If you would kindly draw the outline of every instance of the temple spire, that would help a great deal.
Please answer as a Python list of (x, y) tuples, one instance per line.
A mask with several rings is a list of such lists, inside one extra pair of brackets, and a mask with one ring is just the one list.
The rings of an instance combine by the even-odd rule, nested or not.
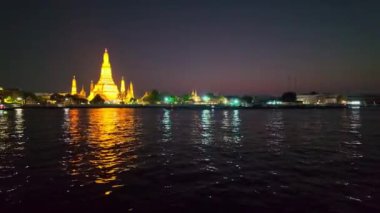
[(103, 55), (103, 62), (102, 67), (106, 66), (109, 67), (110, 66), (109, 57), (108, 51), (106, 47)]
[(84, 87), (84, 85), (82, 85), (81, 92), (80, 90), (79, 96), (83, 98), (86, 98), (86, 93)]
[(74, 74), (72, 81), (71, 94), (72, 95), (76, 95), (77, 93), (77, 88), (75, 76)]
[(101, 69), (101, 73), (100, 78), (98, 83), (114, 84), (114, 82), (112, 76), (111, 64), (110, 64), (108, 51), (106, 48), (103, 55), (103, 59)]
[(133, 84), (134, 83), (130, 82), (129, 89), (129, 96), (134, 99), (135, 98), (134, 95), (134, 91)]
[(191, 93), (191, 99), (195, 102), (200, 102), (201, 100), (202, 99), (198, 96), (197, 91), (196, 89), (193, 89)]
[(89, 97), (88, 95), (88, 100), (91, 101), (96, 95), (100, 95), (106, 102), (111, 103), (117, 103), (119, 100), (119, 95), (120, 95), (118, 87), (115, 83), (112, 76), (112, 72), (111, 65), (109, 59), (108, 49), (104, 49), (102, 65), (101, 66), (100, 78), (96, 84), (94, 84), (93, 89), (91, 89)]
[(124, 77), (122, 77), (121, 82), (120, 92), (123, 94), (125, 93), (125, 84)]

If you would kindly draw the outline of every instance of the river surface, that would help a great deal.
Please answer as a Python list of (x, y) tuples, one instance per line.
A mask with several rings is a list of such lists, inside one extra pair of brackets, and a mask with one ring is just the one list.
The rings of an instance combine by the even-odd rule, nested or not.
[(100, 109), (20, 109), (0, 113), (0, 212), (9, 212), (39, 210), (55, 212), (63, 212), (80, 210), (91, 211), (113, 210), (137, 212), (251, 212), (255, 210), (265, 212), (380, 212), (380, 109), (294, 109), (220, 110), (104, 108)]

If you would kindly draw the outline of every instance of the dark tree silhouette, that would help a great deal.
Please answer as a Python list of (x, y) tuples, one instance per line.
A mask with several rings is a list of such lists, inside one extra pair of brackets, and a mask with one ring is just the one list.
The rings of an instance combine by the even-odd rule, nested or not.
[(98, 94), (89, 102), (92, 104), (104, 104), (105, 100)]
[(284, 102), (296, 102), (297, 100), (297, 96), (295, 92), (286, 92), (281, 96), (281, 100)]
[(144, 97), (143, 101), (147, 102), (151, 104), (154, 104), (160, 101), (161, 99), (160, 94), (157, 90), (153, 90), (147, 94), (149, 95), (145, 97)]
[(52, 100), (56, 101), (56, 103), (60, 104), (64, 102), (65, 100), (65, 96), (61, 95), (57, 93), (55, 93), (50, 96), (50, 100)]
[(191, 101), (191, 95), (190, 94), (186, 94), (181, 96), (181, 101), (183, 102), (187, 102)]
[(253, 97), (251, 96), (244, 96), (240, 99), (243, 101), (249, 104), (251, 104), (253, 101)]

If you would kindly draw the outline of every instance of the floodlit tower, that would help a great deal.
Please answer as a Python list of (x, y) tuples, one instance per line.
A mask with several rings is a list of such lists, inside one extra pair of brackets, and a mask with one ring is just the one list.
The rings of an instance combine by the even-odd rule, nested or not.
[(129, 90), (130, 97), (134, 99), (135, 98), (134, 95), (134, 89), (132, 81), (131, 83), (130, 81)]
[(91, 80), (90, 87), (90, 91), (91, 93), (94, 87), (93, 81)]
[(85, 98), (86, 98), (86, 93), (83, 85), (82, 84), (82, 88), (79, 94), (80, 97)]
[(100, 95), (105, 101), (110, 103), (114, 103), (118, 101), (119, 93), (118, 87), (117, 86), (114, 82), (112, 75), (111, 64), (110, 64), (108, 51), (106, 48), (103, 55), (103, 59), (99, 81), (95, 84), (89, 95), (88, 100), (92, 100), (96, 95)]
[(72, 95), (76, 95), (77, 93), (77, 88), (75, 76), (74, 74), (72, 81), (71, 94)]
[(124, 77), (122, 77), (121, 81), (121, 85), (120, 90), (121, 94), (124, 94), (125, 92), (125, 84)]
[(191, 99), (195, 102), (200, 102), (201, 100), (201, 99), (198, 95), (196, 90), (193, 90), (191, 94)]

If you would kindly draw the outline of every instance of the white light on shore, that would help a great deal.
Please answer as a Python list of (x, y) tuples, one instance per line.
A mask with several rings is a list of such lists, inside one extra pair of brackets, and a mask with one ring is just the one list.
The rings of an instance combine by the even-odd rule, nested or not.
[(349, 105), (360, 106), (361, 104), (361, 102), (356, 100), (354, 101), (348, 101), (347, 104)]

